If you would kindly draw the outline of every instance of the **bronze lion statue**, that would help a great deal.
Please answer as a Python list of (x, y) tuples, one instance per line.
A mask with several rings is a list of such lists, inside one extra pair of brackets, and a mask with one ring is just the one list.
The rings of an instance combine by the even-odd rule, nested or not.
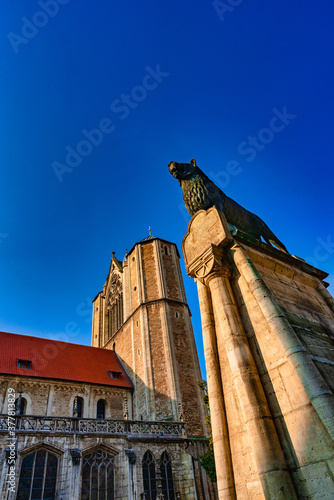
[(274, 245), (283, 252), (288, 253), (287, 249), (282, 242), (278, 239), (261, 218), (247, 210), (230, 198), (213, 183), (196, 164), (194, 159), (189, 163), (180, 163), (172, 161), (168, 164), (169, 171), (179, 182), (182, 189), (184, 202), (188, 211), (192, 216), (202, 209), (206, 210), (214, 206), (223, 212), (228, 222), (244, 232), (252, 236), (261, 241), (261, 236), (266, 243)]

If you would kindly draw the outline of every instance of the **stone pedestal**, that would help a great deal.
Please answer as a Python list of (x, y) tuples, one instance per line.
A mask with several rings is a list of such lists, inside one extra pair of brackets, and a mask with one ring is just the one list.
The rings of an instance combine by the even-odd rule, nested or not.
[(333, 300), (322, 282), (326, 274), (298, 259), (236, 231), (231, 232), (223, 214), (214, 207), (199, 212), (191, 219), (182, 246), (187, 272), (197, 282), (200, 305), (217, 476), (219, 499), (280, 498), (330, 498), (333, 493), (334, 449), (333, 445), (334, 429), (334, 315)]

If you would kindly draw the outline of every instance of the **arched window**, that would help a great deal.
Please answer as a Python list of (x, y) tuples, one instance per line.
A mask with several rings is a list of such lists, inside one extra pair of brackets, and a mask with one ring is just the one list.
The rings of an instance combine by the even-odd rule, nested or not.
[(107, 298), (106, 323), (108, 325), (106, 331), (107, 335), (105, 341), (106, 341), (114, 335), (123, 324), (123, 303), (122, 280), (120, 274), (117, 272), (113, 272), (110, 279), (110, 288), (107, 294)]
[(16, 411), (16, 415), (23, 415), (26, 413), (27, 403), (26, 399), (21, 397), (20, 397), (16, 399), (15, 405)]
[(142, 464), (143, 470), (143, 475), (144, 491), (146, 495), (146, 500), (155, 500), (157, 495), (156, 474), (155, 462), (152, 454), (149, 450), (144, 455)]
[(30, 500), (39, 499), (43, 500), (55, 498), (56, 481), (58, 460), (56, 455), (42, 448), (24, 457), (21, 468), (17, 496), (17, 500)]
[(114, 466), (113, 462), (114, 458), (112, 455), (101, 449), (98, 449), (94, 451), (83, 455), (82, 478), (81, 500), (102, 499), (114, 500)]
[(84, 405), (83, 398), (77, 396), (74, 398), (73, 409), (73, 416), (75, 417), (82, 418), (83, 416), (83, 409)]
[(105, 417), (105, 401), (102, 399), (100, 399), (97, 403), (97, 418), (100, 419), (104, 419)]
[(171, 461), (169, 456), (167, 452), (163, 452), (160, 462), (160, 470), (162, 481), (162, 492), (164, 496), (165, 500), (175, 500), (174, 489), (174, 485), (173, 481)]

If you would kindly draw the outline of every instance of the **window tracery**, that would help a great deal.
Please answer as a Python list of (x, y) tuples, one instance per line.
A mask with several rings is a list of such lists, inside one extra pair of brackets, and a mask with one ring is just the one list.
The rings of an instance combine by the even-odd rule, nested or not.
[(107, 297), (107, 339), (111, 338), (117, 331), (123, 323), (123, 298), (122, 281), (120, 273), (116, 271), (111, 274), (109, 289)]
[(88, 500), (100, 498), (111, 500), (114, 500), (114, 456), (102, 449), (97, 449), (84, 455), (83, 454), (82, 477), (81, 500)]
[(161, 456), (160, 464), (160, 468), (162, 487), (162, 492), (164, 496), (165, 500), (175, 500), (174, 488), (174, 484), (173, 480), (171, 460), (169, 455), (165, 450)]
[(23, 459), (20, 474), (18, 489), (16, 500), (31, 500), (39, 498), (39, 499), (43, 500), (55, 498), (56, 480), (57, 475), (58, 457), (46, 449), (42, 448), (27, 455)]
[(152, 454), (149, 450), (144, 455), (142, 464), (143, 474), (143, 478), (144, 490), (147, 500), (155, 500), (157, 495), (156, 472), (156, 468), (154, 459)]

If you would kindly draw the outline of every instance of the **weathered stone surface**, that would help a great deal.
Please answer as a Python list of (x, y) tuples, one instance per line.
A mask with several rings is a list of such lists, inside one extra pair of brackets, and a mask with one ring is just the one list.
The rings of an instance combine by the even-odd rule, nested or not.
[[(186, 300), (179, 261), (179, 256), (175, 244), (152, 237), (137, 244), (130, 250), (122, 264), (113, 256), (108, 277), (102, 292), (96, 298), (93, 307), (93, 329), (92, 338), (101, 347), (115, 350), (126, 369), (135, 387), (133, 402), (133, 418), (154, 419), (178, 419), (179, 407), (181, 407), (189, 434), (203, 435), (207, 433), (204, 408), (197, 382), (201, 377), (189, 310)], [(114, 268), (122, 275), (122, 296), (124, 307), (124, 321), (120, 328), (110, 336), (107, 311), (108, 305), (103, 297), (108, 297), (108, 289)], [(98, 321), (102, 314), (103, 321)]]
[[(42, 447), (46, 448), (58, 457), (57, 498), (72, 500), (81, 498), (82, 456), (100, 447), (113, 455), (115, 471), (115, 500), (139, 500), (144, 490), (142, 460), (148, 449), (152, 454), (157, 472), (163, 451), (167, 452), (171, 460), (175, 497), (190, 500), (213, 500), (217, 499), (215, 485), (210, 482), (199, 462), (199, 456), (207, 450), (207, 427), (205, 421), (205, 409), (197, 383), (201, 376), (189, 309), (186, 299), (179, 262), (179, 255), (175, 244), (151, 236), (133, 246), (122, 263), (113, 255), (106, 283), (93, 302), (92, 346), (114, 350), (132, 381), (135, 390), (114, 389), (96, 384), (72, 383), (59, 380), (33, 380), (29, 377), (5, 377), (0, 385), (0, 411), (6, 412), (9, 387), (17, 386), (19, 380), (23, 378), (22, 395), (27, 401), (26, 415), (17, 422), (17, 449), (18, 455), (15, 484), (17, 489), (21, 464), (25, 455)], [(16, 492), (8, 494), (6, 481), (8, 466), (4, 460), (8, 437), (8, 427), (0, 415), (0, 499), (16, 500)], [(72, 418), (75, 396), (83, 398), (83, 419)], [(105, 399), (105, 419), (97, 419), (97, 401)]]
[[(206, 436), (205, 409), (197, 383), (201, 378), (190, 313), (185, 294), (179, 261), (179, 255), (175, 244), (152, 237), (138, 243), (131, 249), (122, 263), (112, 261), (109, 274), (113, 272), (113, 266), (117, 266), (122, 278), (124, 321), (118, 330), (110, 336), (109, 332), (106, 299), (110, 280), (109, 276), (102, 291), (96, 298), (93, 307), (93, 328), (92, 339), (101, 347), (115, 350), (131, 379), (134, 385), (132, 408), (133, 418), (148, 420), (178, 420), (181, 415), (186, 424), (186, 431), (189, 435)], [(203, 475), (203, 470), (198, 468), (196, 479), (198, 498), (213, 498), (214, 489)], [(96, 309), (99, 305), (102, 311)]]
[[(183, 239), (182, 245), (182, 249), (188, 274), (195, 277), (197, 267), (202, 266), (207, 253), (210, 253), (213, 244), (216, 247), (225, 246), (232, 242), (233, 240), (225, 218), (221, 212), (214, 208), (206, 210), (201, 210), (189, 223), (187, 232)], [(208, 269), (211, 263), (210, 255), (208, 255), (208, 262), (206, 266)]]
[[(203, 326), (203, 335), (209, 335), (212, 345), (212, 328), (215, 332), (218, 357), (211, 348), (205, 351), (206, 360), (213, 383), (208, 376), (208, 386), (213, 426), (220, 422), (218, 412), (227, 421), (228, 435), (221, 425), (213, 430), (218, 455), (229, 449), (231, 456), (231, 464), (225, 461), (225, 475), (232, 471), (236, 498), (301, 498), (305, 499), (332, 498), (334, 490), (333, 469), (334, 452), (333, 439), (334, 321), (332, 302), (321, 281), (327, 275), (295, 258), (234, 232), (234, 245), (219, 222), (221, 216), (215, 208), (197, 213), (190, 222), (183, 243), (183, 248), (188, 274), (200, 281), (199, 290)], [(235, 498), (225, 496), (222, 480), (218, 484), (219, 498)], [(206, 312), (212, 308), (215, 317), (210, 319)], [(221, 387), (222, 393), (217, 395), (217, 387)], [(230, 244), (224, 249), (226, 240)]]

